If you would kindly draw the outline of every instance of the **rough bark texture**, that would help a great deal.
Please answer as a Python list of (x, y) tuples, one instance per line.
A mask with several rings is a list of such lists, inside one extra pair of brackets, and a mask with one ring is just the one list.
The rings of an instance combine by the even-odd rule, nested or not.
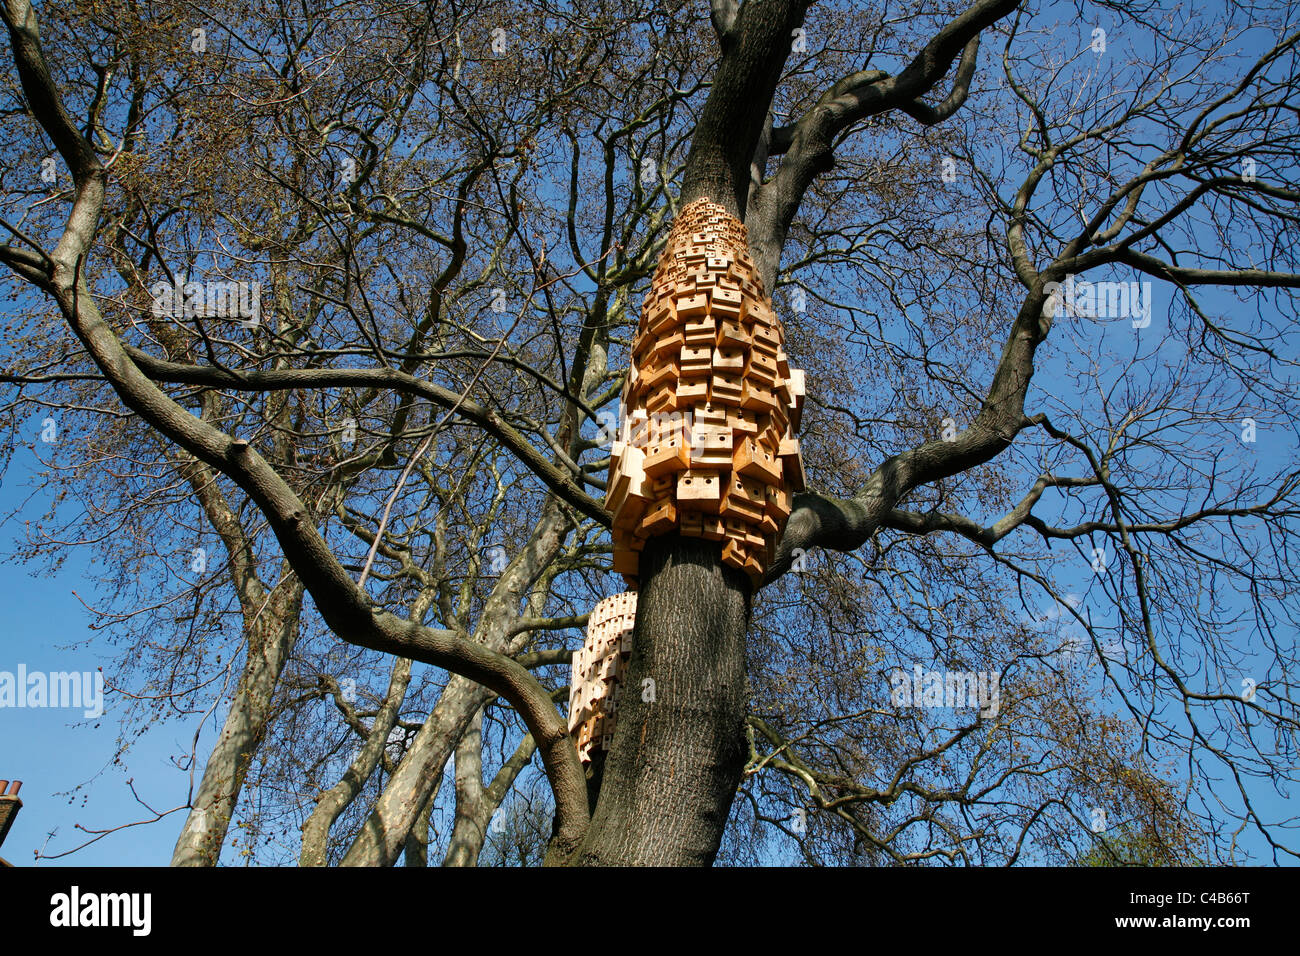
[(682, 204), (707, 196), (743, 220), (750, 183), (750, 170), (756, 146), (767, 122), (772, 96), (791, 48), (793, 31), (803, 22), (805, 3), (795, 0), (752, 0), (744, 4), (734, 25), (722, 42), (724, 54), (695, 132), (683, 177)]
[(586, 865), (710, 865), (715, 857), (744, 765), (745, 641), (750, 609), (750, 584), (744, 572), (722, 565), (719, 543), (672, 535), (652, 540), (643, 552), (636, 628), (624, 699), (620, 702), (619, 727), (606, 762), (599, 801), (579, 858)]

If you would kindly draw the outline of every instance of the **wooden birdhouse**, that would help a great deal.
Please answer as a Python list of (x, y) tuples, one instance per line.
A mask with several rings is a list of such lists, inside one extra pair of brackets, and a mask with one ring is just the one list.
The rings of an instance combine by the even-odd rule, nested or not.
[[(685, 206), (674, 224), (645, 301), (632, 351), (633, 365), (625, 383), (621, 445), (611, 453), (606, 507), (614, 518), (614, 569), (635, 586), (640, 552), (649, 538), (671, 532), (723, 542), (722, 561), (747, 572), (756, 585), (766, 570), (791, 509), (791, 492), (803, 490), (805, 478), (797, 438), (805, 390), (803, 370), (791, 368), (784, 348), (785, 334), (749, 253), (745, 226), (720, 206), (702, 198)], [(655, 424), (674, 415), (672, 429)], [(597, 728), (589, 728), (589, 740), (598, 740)]]
[(637, 596), (636, 592), (623, 592), (599, 601), (590, 612), (584, 646), (572, 655), (568, 726), (583, 763), (590, 764), (594, 750), (609, 748), (616, 726), (616, 715), (621, 695), (621, 679), (631, 655)]

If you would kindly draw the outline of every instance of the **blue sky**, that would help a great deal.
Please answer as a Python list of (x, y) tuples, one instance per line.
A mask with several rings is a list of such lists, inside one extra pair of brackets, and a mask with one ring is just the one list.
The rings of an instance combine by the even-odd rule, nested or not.
[[(0, 855), (18, 865), (32, 865), (34, 850), (60, 854), (95, 837), (76, 828), (105, 829), (156, 816), (133, 796), (128, 780), (134, 779), (137, 794), (158, 812), (184, 803), (188, 776), (171, 764), (170, 755), (188, 750), (197, 720), (175, 721), (151, 729), (136, 741), (123, 765), (112, 764), (120, 728), (109, 696), (103, 720), (84, 720), (82, 709), (0, 709), (0, 779), (22, 780), (23, 807), (0, 851)], [(74, 552), (57, 572), (48, 575), (9, 561), (0, 565), (0, 589), (7, 611), (0, 625), (0, 671), (14, 672), (20, 662), (30, 672), (91, 671), (109, 662), (95, 646), (103, 637), (90, 629), (91, 617), (76, 596), (91, 599), (85, 571), (86, 552)], [(159, 822), (110, 834), (70, 857), (42, 861), (39, 865), (165, 865), (184, 817), (176, 812)], [(9, 512), (31, 495), (25, 486), (35, 461), (29, 451), (20, 449), (0, 483), (0, 511)], [(12, 524), (0, 528), (0, 550), (8, 551), (17, 528)], [(26, 515), (35, 518), (49, 502), (44, 494), (27, 503)], [(200, 741), (200, 751), (211, 744), (210, 732)]]
[[(110, 711), (97, 723), (83, 720), (79, 710), (0, 710), (0, 778), (24, 780), (24, 808), (0, 853), (15, 863), (30, 864), (33, 851), (45, 847), (47, 853), (61, 853), (87, 841), (93, 836), (76, 828), (105, 829), (148, 818), (185, 802), (188, 775), (173, 764), (172, 756), (189, 751), (198, 718), (177, 720), (152, 728), (134, 742), (124, 767), (111, 763), (118, 744), (119, 724), (110, 699)], [(93, 671), (103, 663), (102, 632), (90, 631), (91, 616), (75, 595), (90, 598), (85, 552), (73, 552), (57, 572), (46, 576), (21, 565), (0, 564), (0, 593), (7, 598), (0, 657), (0, 671), (14, 671), (20, 662), (30, 671)], [(1051, 397), (1058, 388), (1069, 402), (1079, 357), (1094, 354), (1108, 358), (1126, 353), (1130, 343), (1157, 343), (1168, 314), (1159, 314), (1145, 340), (1134, 336), (1123, 321), (1120, 330), (1082, 327), (1073, 341), (1064, 322), (1054, 331), (1034, 385), (1029, 411), (1054, 410), (1060, 406)], [(73, 855), (42, 865), (158, 865), (166, 863), (183, 817), (178, 811), (159, 822), (115, 832)], [(0, 482), (0, 512), (6, 513), (23, 503), (35, 459), (19, 448)], [(1263, 424), (1256, 451), (1269, 465), (1295, 458), (1295, 436), (1269, 432)], [(1097, 618), (1106, 614), (1104, 599), (1087, 589), (1096, 584), (1082, 560), (1070, 590), (1084, 595)], [(1288, 812), (1287, 802), (1260, 780), (1248, 781), (1263, 810), (1281, 817)], [(8, 551), (24, 515), (0, 528), (0, 553)], [(26, 515), (34, 518), (49, 506), (47, 492), (26, 505)], [(1169, 286), (1157, 284), (1157, 301), (1169, 306)], [(1233, 305), (1227, 296), (1205, 297), (1228, 312)], [(211, 723), (197, 750), (204, 756), (211, 741)], [(1261, 841), (1250, 831), (1243, 838), (1247, 846), (1261, 847)], [(27, 425), (32, 438), (40, 427), (39, 415)], [(1050, 502), (1044, 500), (1043, 514), (1051, 514)], [(1090, 278), (1132, 278), (1099, 274)], [(1231, 436), (1205, 436), (1207, 442)]]

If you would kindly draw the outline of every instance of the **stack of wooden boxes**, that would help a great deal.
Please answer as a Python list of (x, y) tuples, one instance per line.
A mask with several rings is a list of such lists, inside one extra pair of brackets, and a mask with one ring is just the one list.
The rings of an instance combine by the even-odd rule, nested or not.
[(622, 676), (631, 651), (637, 599), (637, 592), (630, 591), (611, 596), (597, 603), (590, 614), (586, 640), (582, 649), (572, 656), (569, 708), (569, 731), (575, 738), (580, 758), (584, 764), (590, 764), (595, 749), (608, 749), (614, 731)]
[(782, 328), (749, 254), (745, 226), (718, 205), (702, 198), (686, 206), (676, 220), (643, 306), (622, 401), (621, 430), (612, 448), (606, 507), (613, 517), (614, 570), (636, 587), (640, 553), (649, 537), (672, 532), (724, 542), (722, 561), (747, 572), (756, 586), (765, 572), (791, 509), (791, 493), (804, 489), (804, 474), (797, 436), (805, 393), (804, 372), (789, 367)]

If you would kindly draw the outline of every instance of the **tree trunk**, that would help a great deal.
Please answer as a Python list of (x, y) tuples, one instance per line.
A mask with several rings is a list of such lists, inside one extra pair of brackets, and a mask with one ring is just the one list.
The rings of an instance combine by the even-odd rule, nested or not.
[(746, 753), (743, 732), (746, 702), (745, 639), (749, 621), (751, 586), (745, 573), (722, 564), (719, 543), (673, 535), (650, 540), (641, 556), (639, 594), (632, 656), (618, 713), (618, 728), (606, 762), (597, 808), (576, 862), (589, 865), (710, 865), (716, 855), (743, 770)]
[(262, 619), (253, 625), (246, 662), (217, 742), (210, 754), (188, 816), (176, 843), (171, 861), (171, 866), (216, 866), (249, 766), (263, 735), (275, 689), (296, 638), (302, 589), (295, 583), (288, 601), (272, 601), (264, 610)]
[(406, 867), (428, 867), (428, 856), (430, 819), (433, 807), (436, 800), (439, 787), (436, 783), (433, 791), (418, 815), (415, 822), (407, 836), (403, 858)]
[(474, 866), (484, 843), (485, 827), (481, 819), (480, 807), (483, 797), (482, 768), (482, 708), (476, 714), (468, 730), (458, 742), (455, 752), (455, 819), (447, 853), (444, 862), (445, 866)]
[(338, 783), (321, 793), (317, 798), (317, 805), (302, 826), (302, 842), (299, 859), (299, 866), (328, 866), (329, 833), (337, 818), (353, 802), (382, 760), (393, 728), (397, 722), (410, 680), (412, 661), (408, 658), (399, 658), (394, 662), (385, 699), (370, 728), (370, 735)]
[(465, 732), (475, 714), (493, 695), (474, 682), (455, 675), (451, 680), (370, 814), (363, 829), (342, 860), (343, 866), (392, 866), (405, 847), (407, 837), (440, 781), (447, 761), (456, 743)]

